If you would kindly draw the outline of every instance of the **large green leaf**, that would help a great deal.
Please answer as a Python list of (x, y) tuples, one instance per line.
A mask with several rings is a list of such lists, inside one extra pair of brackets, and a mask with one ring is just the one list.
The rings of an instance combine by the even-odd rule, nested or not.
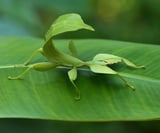
[[(138, 65), (146, 65), (146, 70), (136, 70), (127, 68), (123, 65), (113, 66), (113, 69), (120, 72), (127, 80), (135, 86), (136, 90), (134, 92), (126, 87), (124, 83), (119, 78), (112, 75), (94, 74), (83, 69), (79, 70), (76, 84), (81, 92), (81, 100), (77, 102), (74, 98), (75, 94), (74, 88), (67, 77), (67, 70), (63, 68), (58, 68), (45, 72), (40, 72), (33, 70), (28, 73), (24, 78), (24, 80), (7, 80), (8, 75), (15, 76), (25, 69), (19, 68), (4, 68), (8, 66), (15, 64), (23, 63), (32, 52), (43, 45), (43, 41), (40, 39), (12, 37), (0, 37), (0, 67), (1, 65), (0, 74), (0, 118), (21, 118), (44, 119), (58, 120), (75, 121), (117, 121), (140, 120), (160, 119), (160, 70), (159, 72), (160, 65), (160, 47), (155, 45), (149, 45), (132, 43), (103, 40), (76, 40), (74, 41), (79, 53), (79, 57), (84, 60), (90, 60), (98, 53), (108, 53), (124, 57), (132, 61)], [(68, 53), (67, 46), (68, 40), (63, 40), (54, 42), (58, 44), (57, 47)], [(40, 61), (45, 61), (46, 59), (40, 55), (38, 55), (33, 61), (33, 63)]]

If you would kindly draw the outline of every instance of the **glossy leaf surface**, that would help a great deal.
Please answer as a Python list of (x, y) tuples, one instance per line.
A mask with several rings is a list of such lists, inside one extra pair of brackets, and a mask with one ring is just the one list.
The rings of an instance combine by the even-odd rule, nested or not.
[[(130, 43), (104, 40), (74, 40), (78, 52), (79, 58), (86, 61), (92, 59), (97, 53), (105, 53), (112, 54), (126, 58), (138, 65), (145, 65), (147, 69), (143, 70), (131, 69), (122, 64), (112, 66), (112, 69), (117, 71), (136, 87), (136, 91), (133, 92), (129, 89), (125, 85), (119, 78), (113, 75), (94, 74), (84, 68), (78, 71), (75, 83), (81, 92), (81, 100), (77, 102), (74, 98), (75, 94), (74, 88), (68, 78), (67, 71), (68, 73), (69, 68), (58, 68), (45, 72), (40, 72), (33, 70), (28, 73), (24, 78), (24, 80), (8, 80), (7, 76), (14, 76), (25, 70), (22, 68), (12, 68), (12, 64), (18, 64), (23, 63), (32, 52), (43, 45), (44, 42), (40, 39), (11, 37), (0, 37), (0, 115), (1, 118), (21, 118), (44, 119), (74, 121), (128, 121), (143, 120), (160, 119), (160, 70), (159, 72), (160, 64), (160, 47), (155, 45)], [(70, 53), (67, 44), (68, 40), (63, 40), (61, 41), (55, 41), (56, 46), (67, 53)], [(42, 55), (38, 55), (32, 62), (33, 63), (47, 61)]]

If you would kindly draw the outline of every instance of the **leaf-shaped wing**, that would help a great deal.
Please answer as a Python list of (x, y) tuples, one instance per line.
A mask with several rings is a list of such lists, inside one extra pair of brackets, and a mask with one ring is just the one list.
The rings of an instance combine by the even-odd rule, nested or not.
[(89, 66), (92, 72), (96, 73), (107, 74), (117, 74), (117, 72), (106, 66), (102, 66), (97, 64), (93, 64), (89, 65)]
[(46, 41), (47, 41), (53, 37), (54, 36), (65, 32), (74, 31), (78, 30), (83, 29), (94, 31), (94, 29), (90, 26), (86, 24), (85, 24), (80, 15), (73, 13), (69, 14), (66, 14), (59, 17), (57, 19), (51, 26), (45, 36)]
[(126, 64), (127, 66), (135, 68), (144, 68), (144, 66), (138, 66), (133, 63), (130, 61), (122, 57), (117, 56), (110, 54), (97, 54), (93, 59), (93, 61), (105, 62), (107, 66), (109, 64), (114, 64), (120, 62), (122, 62)]
[(107, 64), (112, 64), (117, 63), (122, 61), (122, 58), (111, 54), (97, 54), (93, 59), (93, 61), (101, 61), (106, 63)]
[(106, 66), (99, 65), (95, 64), (92, 64), (88, 67), (90, 67), (91, 71), (95, 73), (108, 74), (117, 75), (127, 86), (133, 90), (134, 90), (134, 86), (133, 86), (126, 80), (117, 72)]

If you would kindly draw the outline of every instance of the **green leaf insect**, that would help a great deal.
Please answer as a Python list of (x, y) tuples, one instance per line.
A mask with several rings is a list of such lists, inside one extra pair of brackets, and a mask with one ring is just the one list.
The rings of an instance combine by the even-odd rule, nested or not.
[[(134, 86), (130, 85), (119, 73), (113, 70), (109, 67), (109, 65), (121, 62), (125, 63), (127, 66), (135, 68), (144, 68), (144, 66), (137, 66), (128, 60), (124, 58), (117, 56), (109, 54), (102, 53), (98, 54), (90, 61), (83, 61), (77, 58), (77, 51), (74, 45), (73, 41), (70, 41), (68, 47), (71, 52), (71, 55), (62, 52), (56, 48), (53, 42), (53, 37), (57, 35), (65, 32), (76, 31), (82, 29), (91, 30), (89, 31), (94, 31), (94, 29), (90, 26), (84, 23), (80, 15), (72, 13), (70, 14), (66, 14), (59, 17), (56, 20), (51, 26), (45, 36), (45, 40), (44, 44), (42, 48), (40, 48), (31, 54), (31, 55), (23, 64), (15, 65), (15, 67), (26, 67), (26, 70), (20, 74), (18, 76), (14, 77), (9, 76), (8, 79), (13, 80), (20, 79), (28, 72), (32, 69), (34, 69), (38, 71), (46, 71), (54, 68), (61, 67), (68, 67), (72, 69), (68, 71), (68, 76), (76, 91), (76, 94), (75, 99), (78, 100), (80, 99), (80, 92), (78, 88), (74, 82), (77, 78), (77, 68), (84, 66), (87, 66), (91, 71), (95, 73), (116, 75), (122, 79), (126, 85), (130, 88), (134, 90)], [(34, 57), (37, 53), (41, 53), (42, 55), (48, 59), (48, 61), (46, 62), (41, 62), (33, 64), (30, 64), (30, 62)]]

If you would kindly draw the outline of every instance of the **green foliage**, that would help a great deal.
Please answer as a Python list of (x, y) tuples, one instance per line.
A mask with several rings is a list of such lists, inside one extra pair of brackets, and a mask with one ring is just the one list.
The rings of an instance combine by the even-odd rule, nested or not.
[[(1, 105), (0, 116), (2, 118), (12, 117), (21, 118), (44, 119), (74, 121), (127, 121), (159, 119), (160, 104), (159, 103), (160, 99), (159, 95), (160, 77), (159, 69), (160, 65), (159, 60), (159, 56), (160, 46), (130, 43), (114, 41), (100, 40), (76, 40), (74, 41), (78, 50), (80, 60), (91, 60), (92, 57), (98, 53), (105, 53), (114, 54), (118, 56), (126, 57), (138, 64), (146, 64), (146, 70), (131, 71), (124, 66), (119, 67), (115, 66), (113, 68), (126, 78), (130, 82), (135, 85), (136, 91), (131, 91), (117, 78), (113, 76), (94, 74), (91, 73), (82, 69), (78, 71), (79, 75), (76, 84), (80, 89), (82, 96), (81, 101), (75, 101), (73, 98), (74, 93), (73, 88), (69, 82), (66, 73), (69, 69), (60, 68), (41, 73), (33, 70), (27, 74), (24, 80), (19, 80), (11, 81), (7, 79), (7, 75), (16, 75), (24, 70), (24, 68), (5, 68), (6, 65), (10, 66), (14, 64), (23, 63), (32, 51), (42, 46), (44, 42), (40, 39), (29, 38), (1, 37), (0, 40), (1, 41), (0, 50), (1, 55), (0, 62), (1, 66), (0, 73), (1, 73), (0, 80), (1, 81), (0, 88), (0, 93), (1, 97), (0, 104)], [(57, 48), (62, 50), (67, 53), (66, 46), (66, 40), (55, 41)], [(39, 56), (32, 61), (32, 63), (36, 63), (38, 61), (45, 61), (45, 57)]]
[[(93, 1), (87, 0), (76, 1), (74, 0), (44, 0), (46, 1), (40, 0), (27, 0), (29, 1), (21, 0), (1, 0), (0, 7), (0, 34), (19, 35), (28, 35), (43, 36), (45, 31), (50, 25), (56, 17), (62, 14), (73, 12), (81, 14), (85, 19), (87, 23), (92, 24), (95, 28), (97, 32), (79, 32), (72, 34), (64, 34), (58, 37), (61, 38), (87, 38), (89, 37), (110, 39), (117, 40), (122, 40), (150, 43), (155, 43), (159, 44), (160, 40), (159, 36), (160, 36), (159, 30), (160, 28), (160, 24), (159, 26), (160, 21), (159, 17), (160, 11), (159, 4), (160, 6), (160, 1), (144, 0), (139, 1), (137, 0), (131, 0), (127, 1), (121, 0), (91, 0)], [(2, 20), (5, 19), (5, 21)]]

